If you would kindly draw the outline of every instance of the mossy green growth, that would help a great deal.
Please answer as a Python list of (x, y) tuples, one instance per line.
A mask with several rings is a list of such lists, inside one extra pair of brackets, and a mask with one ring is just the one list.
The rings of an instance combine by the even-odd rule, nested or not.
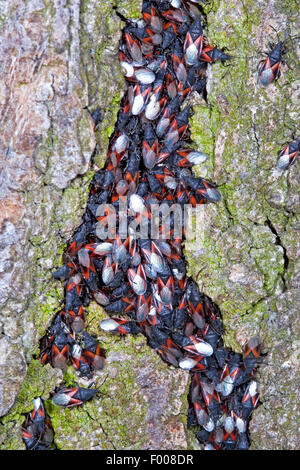
[(55, 432), (55, 441), (58, 448), (65, 449), (88, 449), (92, 448), (103, 449), (124, 448), (139, 449), (145, 442), (145, 419), (147, 404), (136, 382), (136, 374), (139, 369), (148, 358), (148, 351), (144, 348), (145, 342), (143, 338), (135, 338), (131, 337), (112, 341), (111, 335), (108, 335), (107, 341), (102, 343), (106, 348), (108, 354), (112, 357), (106, 365), (105, 370), (93, 379), (93, 388), (99, 388), (99, 393), (97, 397), (81, 406), (70, 409), (58, 407), (49, 402), (47, 404), (47, 410), (50, 416)]
[(35, 323), (35, 327), (38, 335), (40, 337), (44, 335), (45, 331), (49, 325), (49, 320), (53, 317), (53, 313), (59, 309), (59, 305), (62, 297), (62, 292), (57, 289), (50, 289), (49, 291), (45, 292), (44, 296), (45, 300), (39, 302), (33, 307), (33, 311)]
[[(189, 273), (195, 277), (205, 293), (212, 297), (220, 307), (223, 313), (227, 343), (237, 346), (236, 333), (247, 325), (250, 335), (259, 330), (266, 311), (260, 306), (270, 303), (278, 290), (283, 288), (283, 278), (289, 279), (289, 274), (285, 272), (284, 250), (269, 225), (270, 220), (280, 236), (285, 237), (287, 224), (283, 201), (287, 191), (287, 178), (279, 178), (274, 171), (279, 143), (285, 141), (287, 121), (295, 126), (296, 111), (286, 112), (286, 103), (290, 101), (288, 87), (280, 80), (265, 90), (257, 85), (257, 64), (260, 59), (258, 49), (261, 45), (255, 43), (261, 20), (261, 6), (249, 0), (245, 2), (210, 2), (205, 7), (208, 25), (206, 32), (209, 41), (218, 47), (224, 47), (232, 57), (229, 67), (225, 68), (220, 64), (213, 65), (208, 85), (208, 106), (195, 105), (191, 133), (195, 144), (208, 153), (211, 161), (196, 169), (197, 176), (207, 177), (218, 184), (223, 200), (215, 206), (205, 206), (206, 215), (205, 222), (199, 221), (199, 229), (202, 233), (201, 245), (186, 244), (186, 253), (189, 263)], [(286, 81), (290, 81), (289, 70), (285, 76)]]
[(9, 413), (0, 419), (0, 449), (9, 450), (25, 449), (25, 447), (21, 438), (21, 427), (25, 419), (25, 415), (33, 409), (33, 399), (40, 396), (43, 400), (49, 399), (49, 393), (55, 389), (62, 380), (62, 375), (61, 371), (54, 369), (49, 365), (44, 366), (36, 360), (33, 360), (29, 366), (26, 378), (22, 385), (16, 401)]
[(119, 0), (115, 0), (115, 4), (118, 10), (119, 11), (125, 16), (132, 19), (140, 19), (141, 17), (142, 0), (131, 0), (127, 1)]
[(18, 416), (24, 416), (24, 414), (30, 412), (33, 408), (33, 399), (39, 397), (43, 399), (48, 399), (50, 391), (53, 391), (54, 389), (62, 379), (62, 374), (60, 370), (54, 369), (49, 365), (44, 366), (37, 360), (32, 360), (31, 364), (28, 367), (27, 377), (23, 383), (15, 403), (8, 414), (2, 418), (2, 425), (13, 420)]

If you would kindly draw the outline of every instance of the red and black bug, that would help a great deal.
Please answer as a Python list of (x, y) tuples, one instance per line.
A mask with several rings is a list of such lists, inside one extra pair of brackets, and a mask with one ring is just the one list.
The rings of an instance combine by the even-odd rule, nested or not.
[(52, 393), (52, 400), (56, 405), (65, 407), (69, 407), (78, 406), (90, 400), (96, 396), (98, 392), (98, 389), (84, 388), (76, 387), (78, 388), (70, 388), (62, 386), (57, 389), (53, 395)]
[(202, 52), (203, 44), (203, 33), (201, 21), (200, 16), (198, 16), (190, 28), (186, 36), (183, 49), (184, 53), (185, 60), (187, 65), (193, 65), (197, 63)]
[(295, 163), (297, 157), (300, 151), (300, 138), (298, 138), (293, 141), (289, 142), (279, 153), (278, 155), (277, 168), (284, 171), (285, 170)]
[(251, 373), (254, 369), (258, 363), (261, 353), (262, 345), (260, 339), (256, 337), (254, 337), (249, 340), (244, 349), (243, 360), (244, 365), (246, 370), (246, 372)]
[(216, 48), (207, 44), (203, 47), (200, 57), (200, 60), (205, 62), (212, 63), (216, 63), (214, 62), (219, 61), (223, 64), (231, 59), (231, 56)]
[(282, 56), (284, 52), (283, 42), (279, 41), (276, 45), (269, 44), (270, 50), (267, 54), (267, 58), (263, 61), (259, 67), (258, 74), (258, 78), (259, 82), (262, 86), (266, 87), (271, 84), (275, 80), (277, 80), (280, 74), (280, 68), (282, 61)]
[(22, 438), (27, 449), (30, 450), (50, 450), (55, 448), (53, 440), (54, 438), (54, 434), (50, 420), (46, 413), (44, 405), (41, 399), (39, 397), (34, 400), (34, 409), (27, 415), (25, 420), (22, 426)]
[(254, 409), (258, 406), (259, 400), (259, 395), (257, 389), (257, 382), (255, 381), (251, 381), (247, 387), (243, 396), (242, 399), (241, 407), (242, 411), (242, 417), (244, 420), (248, 420), (252, 414)]

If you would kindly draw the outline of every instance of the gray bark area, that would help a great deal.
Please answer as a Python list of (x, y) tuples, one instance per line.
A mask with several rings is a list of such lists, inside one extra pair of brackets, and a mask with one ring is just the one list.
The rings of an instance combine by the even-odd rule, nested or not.
[[(20, 430), (25, 414), (32, 409), (32, 398), (43, 396), (54, 426), (56, 446), (62, 449), (197, 449), (198, 445), (186, 425), (188, 377), (185, 372), (168, 366), (147, 346), (144, 338), (118, 338), (99, 332), (99, 321), (106, 315), (95, 303), (89, 307), (88, 332), (96, 334), (107, 352), (106, 368), (95, 378), (102, 397), (77, 409), (61, 410), (50, 403), (48, 394), (64, 379), (66, 383), (87, 383), (76, 376), (70, 367), (63, 374), (49, 366), (42, 367), (33, 357), (38, 353), (38, 341), (50, 324), (63, 299), (62, 285), (51, 278), (51, 274), (60, 264), (65, 245), (80, 222), (88, 196), (91, 176), (104, 162), (109, 136), (113, 129), (124, 85), (117, 54), (122, 24), (113, 7), (132, 19), (140, 16), (141, 2), (112, 0), (0, 0), (0, 381), (0, 447), (4, 449), (23, 449)], [(296, 1), (217, 1), (206, 4), (208, 26), (206, 32), (210, 42), (228, 49), (233, 58), (230, 67), (214, 66), (209, 73), (208, 105), (195, 97), (192, 132), (195, 145), (210, 156), (207, 162), (196, 170), (197, 174), (216, 181), (222, 194), (221, 204), (207, 205), (197, 228), (201, 236), (201, 245), (192, 241), (186, 244), (186, 253), (192, 274), (206, 293), (219, 305), (223, 313), (226, 343), (238, 351), (251, 335), (260, 335), (267, 353), (259, 372), (259, 387), (263, 404), (256, 410), (251, 425), (252, 449), (295, 449), (299, 447), (297, 398), (299, 387), (299, 323), (297, 317), (299, 302), (299, 161), (283, 174), (276, 169), (277, 153), (297, 129), (300, 102), (299, 49), (296, 42), (298, 9)], [(270, 41), (278, 41), (272, 25), (286, 42), (287, 52), (279, 80), (264, 90), (257, 85), (257, 66)], [(103, 118), (95, 130), (90, 114), (99, 105)]]

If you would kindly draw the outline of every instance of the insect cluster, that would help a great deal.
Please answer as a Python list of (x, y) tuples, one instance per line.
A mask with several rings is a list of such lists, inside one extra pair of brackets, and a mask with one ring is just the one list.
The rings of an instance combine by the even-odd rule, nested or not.
[[(190, 372), (191, 380), (188, 402), (188, 426), (197, 426), (196, 436), (206, 449), (249, 449), (248, 424), (253, 411), (259, 402), (255, 374), (261, 347), (258, 338), (252, 338), (245, 347), (243, 354), (236, 353), (224, 346), (221, 314), (217, 306), (199, 290), (197, 285), (187, 274), (181, 239), (174, 236), (177, 219), (171, 212), (170, 228), (160, 216), (158, 237), (151, 237), (151, 205), (164, 202), (169, 207), (177, 203), (184, 213), (184, 206), (219, 202), (221, 196), (215, 185), (203, 178), (196, 178), (191, 171), (192, 166), (203, 162), (207, 158), (202, 152), (191, 148), (188, 122), (191, 110), (187, 103), (193, 92), (205, 95), (207, 65), (220, 60), (223, 64), (231, 57), (209, 44), (203, 33), (199, 2), (194, 0), (144, 0), (142, 10), (143, 20), (132, 22), (128, 21), (123, 31), (119, 54), (126, 81), (126, 90), (110, 141), (105, 168), (95, 174), (83, 223), (77, 230), (65, 253), (65, 264), (53, 276), (65, 281), (65, 307), (57, 315), (47, 333), (41, 341), (40, 362), (62, 369), (70, 362), (81, 376), (90, 378), (94, 372), (104, 367), (105, 353), (96, 340), (85, 331), (85, 308), (92, 299), (105, 308), (110, 317), (100, 323), (101, 330), (112, 333), (145, 335), (150, 346), (156, 350), (167, 363)], [(27, 448), (51, 447), (50, 437), (51, 429), (41, 401), (37, 398), (34, 409), (23, 423), (23, 438)], [(55, 403), (62, 406), (76, 406), (93, 397), (98, 391), (87, 389), (69, 389), (63, 386), (51, 397)], [(259, 72), (264, 85), (271, 81), (270, 67), (275, 78), (277, 72), (271, 63), (275, 53), (269, 56), (270, 64)], [(143, 221), (146, 226), (146, 236), (136, 237), (130, 227)], [(114, 219), (115, 227), (104, 240), (99, 236), (99, 227), (107, 227)], [(283, 153), (281, 167), (293, 158), (294, 147), (290, 147)], [(120, 236), (120, 227), (127, 226), (127, 236)], [(120, 211), (120, 202), (129, 202), (125, 210)]]

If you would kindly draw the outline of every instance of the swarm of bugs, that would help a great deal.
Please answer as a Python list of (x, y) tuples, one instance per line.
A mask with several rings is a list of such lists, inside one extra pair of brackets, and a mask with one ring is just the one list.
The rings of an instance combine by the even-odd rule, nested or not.
[[(101, 322), (100, 327), (105, 332), (123, 335), (144, 334), (149, 344), (168, 364), (188, 371), (191, 379), (187, 415), (188, 426), (196, 428), (196, 437), (206, 450), (247, 450), (250, 444), (249, 424), (253, 411), (260, 403), (255, 376), (262, 348), (259, 338), (250, 338), (241, 355), (224, 346), (221, 314), (216, 304), (199, 289), (197, 283), (188, 276), (181, 239), (174, 236), (174, 216), (168, 228), (160, 218), (159, 232), (156, 238), (151, 237), (151, 204), (164, 202), (169, 206), (175, 203), (181, 206), (217, 203), (221, 196), (214, 183), (193, 175), (191, 168), (207, 159), (202, 151), (192, 149), (188, 122), (192, 111), (188, 102), (192, 92), (205, 95), (207, 66), (219, 60), (223, 65), (230, 59), (229, 55), (210, 44), (203, 33), (200, 2), (196, 0), (143, 0), (142, 20), (126, 22), (119, 50), (119, 56), (126, 82), (126, 90), (110, 141), (105, 168), (95, 174), (83, 222), (76, 232), (65, 253), (65, 263), (53, 276), (65, 282), (65, 306), (57, 315), (40, 344), (40, 362), (62, 369), (71, 363), (80, 376), (89, 378), (104, 367), (105, 352), (94, 338), (85, 331), (85, 308), (92, 299), (102, 306), (110, 317)], [(51, 427), (41, 400), (37, 398), (34, 409), (23, 423), (23, 439), (28, 449), (51, 446)], [(60, 406), (70, 407), (80, 405), (97, 394), (97, 390), (61, 386), (52, 396), (53, 402)], [(259, 69), (259, 80), (263, 86), (267, 86), (278, 77), (283, 44), (278, 42)], [(293, 143), (288, 144), (279, 156), (278, 166), (283, 169), (292, 164), (299, 149), (299, 138)], [(147, 236), (137, 237), (128, 229), (126, 237), (121, 237), (118, 230), (125, 223), (127, 229), (134, 220), (141, 221), (142, 215), (146, 221)], [(115, 208), (117, 233), (109, 233), (105, 240), (99, 237), (98, 226), (108, 226), (114, 215)], [(118, 211), (119, 204), (126, 199), (129, 203), (125, 213)], [(105, 208), (99, 216), (99, 206)]]

